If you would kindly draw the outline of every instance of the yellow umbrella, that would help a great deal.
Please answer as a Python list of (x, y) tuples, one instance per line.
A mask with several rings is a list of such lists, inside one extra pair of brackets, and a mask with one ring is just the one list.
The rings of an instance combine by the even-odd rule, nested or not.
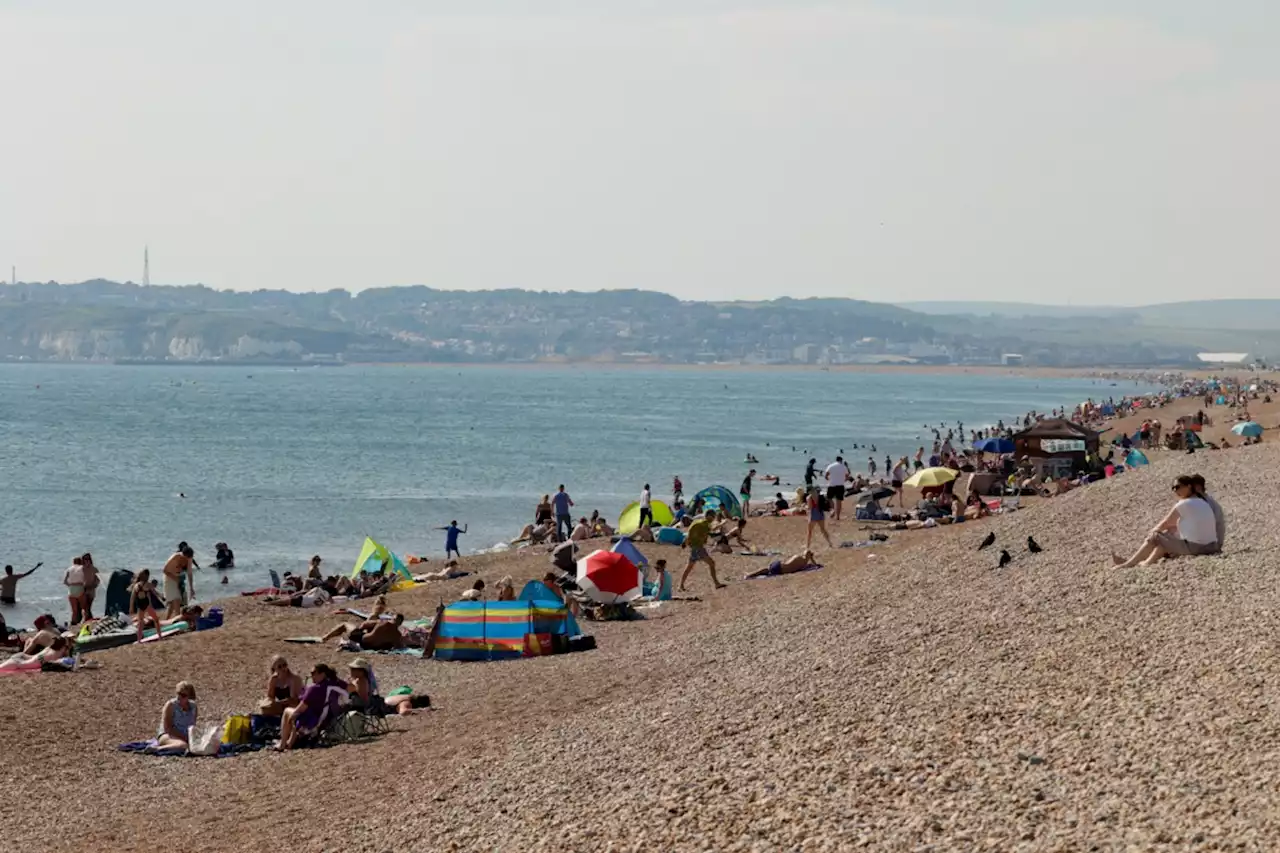
[(918, 471), (905, 482), (906, 486), (918, 488), (923, 487), (938, 487), (957, 478), (959, 472), (943, 467), (930, 467)]

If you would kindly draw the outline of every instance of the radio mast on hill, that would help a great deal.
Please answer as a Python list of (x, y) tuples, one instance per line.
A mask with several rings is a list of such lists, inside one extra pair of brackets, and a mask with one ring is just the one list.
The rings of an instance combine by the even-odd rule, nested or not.
[(142, 279), (142, 286), (150, 286), (149, 261), (149, 247), (144, 246), (144, 267)]

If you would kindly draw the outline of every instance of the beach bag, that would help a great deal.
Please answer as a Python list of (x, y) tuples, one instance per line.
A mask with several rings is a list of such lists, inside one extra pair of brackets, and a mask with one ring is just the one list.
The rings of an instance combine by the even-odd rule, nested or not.
[(219, 607), (210, 607), (207, 614), (198, 618), (195, 630), (206, 630), (223, 626), (224, 615), (223, 610)]
[(208, 727), (192, 726), (188, 729), (188, 754), (202, 756), (212, 756), (217, 754), (221, 745), (224, 726), (220, 725)]
[(250, 742), (251, 736), (251, 722), (248, 715), (232, 715), (226, 721), (222, 738), (222, 744), (245, 744)]

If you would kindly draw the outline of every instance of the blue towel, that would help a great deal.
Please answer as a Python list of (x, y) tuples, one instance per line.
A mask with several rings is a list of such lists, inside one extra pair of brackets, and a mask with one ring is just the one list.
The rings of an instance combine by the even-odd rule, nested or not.
[(200, 756), (190, 755), (184, 747), (177, 747), (160, 750), (154, 749), (155, 739), (147, 741), (140, 741), (121, 744), (117, 747), (118, 751), (165, 757), (226, 757), (243, 753), (257, 751), (265, 748), (266, 744), (249, 743), (243, 744), (222, 744), (216, 756)]

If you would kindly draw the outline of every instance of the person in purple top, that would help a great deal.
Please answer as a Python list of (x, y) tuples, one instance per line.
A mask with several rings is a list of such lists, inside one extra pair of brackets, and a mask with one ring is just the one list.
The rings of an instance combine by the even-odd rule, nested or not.
[(561, 483), (557, 492), (552, 499), (556, 520), (556, 535), (557, 541), (564, 542), (572, 532), (573, 528), (572, 516), (570, 510), (575, 505), (565, 490), (565, 486)]
[(285, 750), (294, 748), (299, 738), (313, 733), (336, 713), (347, 694), (347, 685), (337, 677), (336, 671), (327, 664), (319, 663), (314, 666), (311, 675), (311, 682), (303, 691), (297, 706), (285, 709), (282, 717), (280, 749)]

